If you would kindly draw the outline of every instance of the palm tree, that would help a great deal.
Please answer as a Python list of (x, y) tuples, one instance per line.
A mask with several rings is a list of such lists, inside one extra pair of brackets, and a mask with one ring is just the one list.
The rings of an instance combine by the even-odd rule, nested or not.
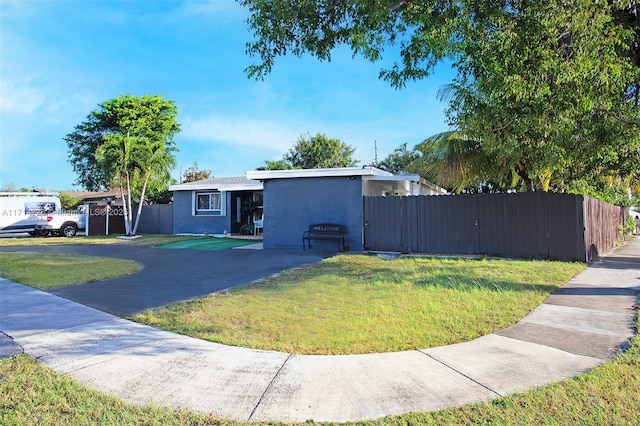
[[(144, 96), (140, 98), (125, 96), (104, 104), (109, 107), (115, 123), (114, 129), (103, 136), (103, 143), (96, 151), (96, 159), (100, 167), (107, 175), (112, 177), (112, 181), (120, 186), (124, 199), (123, 208), (125, 216), (125, 228), (127, 235), (136, 235), (146, 190), (150, 179), (160, 177), (169, 178), (169, 171), (176, 165), (173, 153), (177, 150), (173, 141), (173, 134), (179, 130), (179, 126), (175, 121), (175, 107), (172, 102), (162, 100), (161, 97)], [(132, 213), (133, 189), (140, 193), (138, 211), (135, 222), (132, 227)]]
[(172, 145), (168, 145), (160, 141), (147, 141), (147, 144), (141, 144), (137, 147), (138, 169), (141, 174), (142, 188), (135, 223), (131, 234), (136, 235), (146, 190), (150, 178), (166, 174), (175, 166), (176, 162), (173, 153), (176, 149)]
[(448, 131), (431, 136), (415, 147), (422, 155), (410, 164), (411, 171), (416, 172), (442, 186), (450, 189), (457, 193), (471, 187), (477, 187), (493, 177), (494, 166), (483, 150), (481, 140), (470, 137), (459, 131)]
[(134, 140), (127, 131), (127, 135), (123, 135), (116, 133), (109, 134), (104, 136), (104, 143), (97, 148), (96, 155), (96, 160), (101, 169), (107, 171), (107, 175), (111, 175), (112, 179), (112, 184), (120, 187), (121, 193), (124, 199), (123, 206), (123, 210), (125, 218), (125, 231), (127, 236), (131, 235), (131, 187), (132, 173), (135, 173), (134, 164), (132, 155)]
[(407, 148), (407, 143), (403, 143), (384, 159), (376, 164), (375, 165), (379, 168), (395, 174), (396, 173), (409, 171), (409, 167), (415, 160), (419, 158), (421, 154), (415, 148), (411, 150)]
[(415, 150), (422, 154), (408, 166), (411, 171), (417, 173), (443, 187), (448, 188), (457, 194), (465, 190), (476, 190), (489, 186), (493, 190), (505, 191), (510, 188), (520, 187), (528, 191), (533, 191), (537, 188), (547, 191), (549, 187), (552, 175), (551, 171), (546, 168), (539, 176), (531, 177), (524, 161), (517, 159), (498, 161), (486, 152), (480, 139), (472, 137), (460, 131), (448, 131), (431, 136), (416, 146)]

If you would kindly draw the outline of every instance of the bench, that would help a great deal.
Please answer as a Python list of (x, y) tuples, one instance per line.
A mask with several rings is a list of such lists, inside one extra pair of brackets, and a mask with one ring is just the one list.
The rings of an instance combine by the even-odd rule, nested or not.
[(304, 231), (302, 239), (303, 249), (305, 251), (305, 241), (306, 241), (309, 249), (311, 249), (311, 240), (337, 240), (339, 250), (342, 245), (342, 250), (346, 252), (345, 238), (347, 231), (347, 226), (335, 224), (312, 224), (307, 231)]

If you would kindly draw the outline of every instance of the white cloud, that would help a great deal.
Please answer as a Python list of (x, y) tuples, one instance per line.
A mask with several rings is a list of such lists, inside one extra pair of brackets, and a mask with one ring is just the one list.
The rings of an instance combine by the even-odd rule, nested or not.
[[(392, 116), (375, 120), (365, 117), (342, 120), (330, 119), (300, 114), (296, 116), (282, 112), (282, 119), (274, 118), (275, 110), (267, 119), (263, 116), (253, 118), (216, 114), (199, 117), (192, 116), (182, 119), (182, 130), (179, 143), (183, 148), (189, 141), (205, 143), (215, 147), (216, 153), (204, 156), (206, 158), (220, 158), (220, 149), (238, 154), (243, 147), (252, 154), (243, 157), (247, 158), (259, 153), (260, 159), (278, 159), (292, 147), (301, 135), (323, 133), (332, 138), (336, 138), (356, 148), (355, 158), (360, 160), (360, 164), (369, 164), (376, 158), (376, 144), (378, 160), (384, 158), (402, 143), (407, 143), (411, 148), (428, 136), (448, 129), (443, 119), (438, 119), (436, 111), (430, 116), (434, 121), (421, 119), (420, 114), (403, 116)], [(257, 164), (248, 168), (256, 167), (261, 164)], [(226, 149), (219, 146), (224, 144)]]
[(4, 19), (10, 19), (18, 17), (31, 16), (37, 13), (39, 8), (36, 2), (20, 1), (2, 1), (0, 4), (1, 11)]
[(28, 81), (22, 80), (13, 80), (6, 78), (3, 72), (3, 77), (0, 81), (0, 112), (20, 114), (26, 115), (41, 107), (45, 100), (45, 97), (42, 92), (34, 87), (30, 86)]
[(200, 141), (213, 142), (251, 147), (268, 148), (283, 153), (288, 150), (302, 133), (306, 133), (307, 129), (303, 128), (298, 125), (292, 125), (265, 120), (257, 120), (239, 117), (210, 116), (199, 118), (187, 118), (182, 121), (182, 129), (181, 136)]
[(4, 120), (13, 115), (28, 117), (42, 124), (58, 124), (83, 119), (91, 110), (95, 109), (101, 98), (92, 91), (97, 88), (87, 86), (87, 84), (75, 85), (66, 84), (62, 79), (54, 76), (47, 76), (25, 75), (21, 77), (16, 77), (17, 73), (3, 72), (0, 81), (0, 119)]

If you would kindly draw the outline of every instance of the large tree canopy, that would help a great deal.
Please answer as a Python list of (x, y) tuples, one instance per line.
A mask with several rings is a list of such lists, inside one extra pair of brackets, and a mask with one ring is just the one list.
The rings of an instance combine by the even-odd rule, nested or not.
[(357, 165), (358, 161), (353, 158), (355, 149), (339, 139), (330, 138), (323, 134), (318, 133), (314, 136), (307, 135), (301, 136), (290, 150), (284, 154), (282, 160), (272, 161), (265, 161), (266, 165), (261, 169), (272, 170), (297, 169), (332, 168), (337, 167), (351, 167)]
[[(172, 101), (165, 100), (160, 96), (146, 96), (137, 97), (125, 95), (100, 104), (100, 109), (91, 112), (85, 121), (76, 127), (75, 131), (66, 136), (70, 162), (78, 175), (78, 183), (90, 190), (96, 190), (112, 187), (119, 187), (126, 198), (124, 204), (126, 233), (135, 235), (147, 187), (150, 181), (155, 188), (163, 181), (166, 185), (170, 180), (170, 171), (175, 165), (174, 153), (177, 149), (173, 137), (181, 128), (176, 121), (177, 109)], [(139, 199), (139, 206), (135, 224), (132, 225), (132, 201), (135, 197)]]
[(608, 175), (622, 179), (637, 179), (640, 172), (639, 73), (640, 53), (639, 42), (640, 24), (635, 0), (578, 0), (570, 1), (504, 0), (492, 1), (396, 0), (378, 1), (356, 0), (323, 0), (291, 2), (287, 0), (238, 0), (252, 12), (248, 22), (256, 40), (248, 44), (247, 53), (259, 57), (259, 62), (246, 69), (250, 77), (263, 78), (270, 72), (278, 56), (310, 54), (322, 60), (331, 60), (332, 49), (347, 44), (354, 53), (374, 61), (381, 58), (386, 49), (400, 54), (393, 66), (381, 71), (381, 77), (396, 87), (403, 87), (407, 81), (428, 77), (435, 65), (447, 58), (458, 74), (443, 93), (449, 101), (448, 118), (453, 128), (482, 145), (483, 152), (505, 168), (518, 174), (529, 190), (550, 188), (564, 191), (574, 183)]
[(452, 96), (449, 117), (453, 124), (481, 141), (486, 154), (516, 171), (531, 190), (542, 187), (536, 182), (547, 182), (561, 187), (566, 179), (595, 178), (601, 174), (622, 171), (628, 161), (638, 161), (638, 137), (637, 108), (625, 98), (625, 93), (638, 80), (637, 67), (622, 54), (624, 42), (630, 34), (612, 19), (612, 10), (600, 2), (583, 1), (567, 2), (551, 0), (546, 2), (524, 3), (520, 9), (495, 12), (488, 28), (478, 28), (478, 34), (466, 41), (466, 53), (456, 63), (460, 71), (450, 88)]

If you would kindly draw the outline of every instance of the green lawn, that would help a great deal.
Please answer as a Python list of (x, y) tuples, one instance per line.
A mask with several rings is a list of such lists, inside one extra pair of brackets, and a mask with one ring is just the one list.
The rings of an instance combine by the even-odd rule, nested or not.
[[(488, 323), (511, 322), (522, 316), (516, 311), (526, 311), (529, 305), (536, 306), (547, 293), (585, 266), (577, 264), (500, 260), (406, 259), (390, 261), (364, 256), (341, 256), (307, 268), (290, 271), (255, 285), (241, 288), (220, 296), (178, 305), (196, 318), (211, 309), (235, 309), (246, 303), (254, 304), (248, 312), (272, 311), (264, 303), (274, 304), (278, 308), (274, 316), (283, 317), (281, 312), (295, 307), (297, 316), (307, 310), (317, 318), (331, 317), (328, 312), (342, 313), (347, 322), (357, 322), (375, 313), (373, 323), (394, 325), (394, 316), (400, 324), (407, 308), (412, 312), (409, 316), (417, 321), (427, 320), (417, 308), (408, 308), (411, 298), (416, 299), (415, 305), (433, 315), (440, 311), (453, 318), (443, 318), (443, 328), (455, 334), (454, 325), (470, 338), (479, 332), (463, 311), (495, 318), (480, 321), (486, 328)], [(528, 425), (532, 424), (583, 425), (640, 425), (640, 338), (635, 336), (628, 351), (585, 375), (524, 393), (516, 394), (488, 403), (475, 404), (429, 413), (416, 413), (357, 423), (363, 425)], [(201, 414), (158, 407), (129, 405), (118, 399), (87, 388), (65, 375), (53, 372), (27, 355), (0, 360), (0, 425), (206, 425), (237, 424)], [(323, 310), (313, 303), (325, 303), (340, 295), (353, 297), (350, 304), (360, 306), (354, 311), (347, 311), (345, 305), (326, 306)], [(30, 268), (41, 261), (42, 255), (33, 255), (21, 268)], [(67, 269), (86, 269), (80, 263)], [(170, 313), (171, 322), (182, 316)], [(406, 291), (412, 297), (402, 297)]]
[(133, 316), (135, 321), (199, 338), (225, 344), (303, 354), (341, 354), (397, 351), (438, 346), (470, 340), (506, 327), (515, 323), (543, 301), (549, 294), (584, 268), (583, 264), (573, 263), (485, 259), (477, 260), (418, 258), (384, 260), (374, 256), (346, 255), (328, 259), (319, 264), (286, 272), (258, 283), (240, 287), (205, 298), (175, 304)]
[(45, 290), (53, 288), (114, 278), (132, 274), (141, 271), (142, 265), (131, 260), (88, 256), (69, 254), (16, 253), (6, 252), (0, 252), (0, 276), (22, 284), (28, 285), (38, 289)]

